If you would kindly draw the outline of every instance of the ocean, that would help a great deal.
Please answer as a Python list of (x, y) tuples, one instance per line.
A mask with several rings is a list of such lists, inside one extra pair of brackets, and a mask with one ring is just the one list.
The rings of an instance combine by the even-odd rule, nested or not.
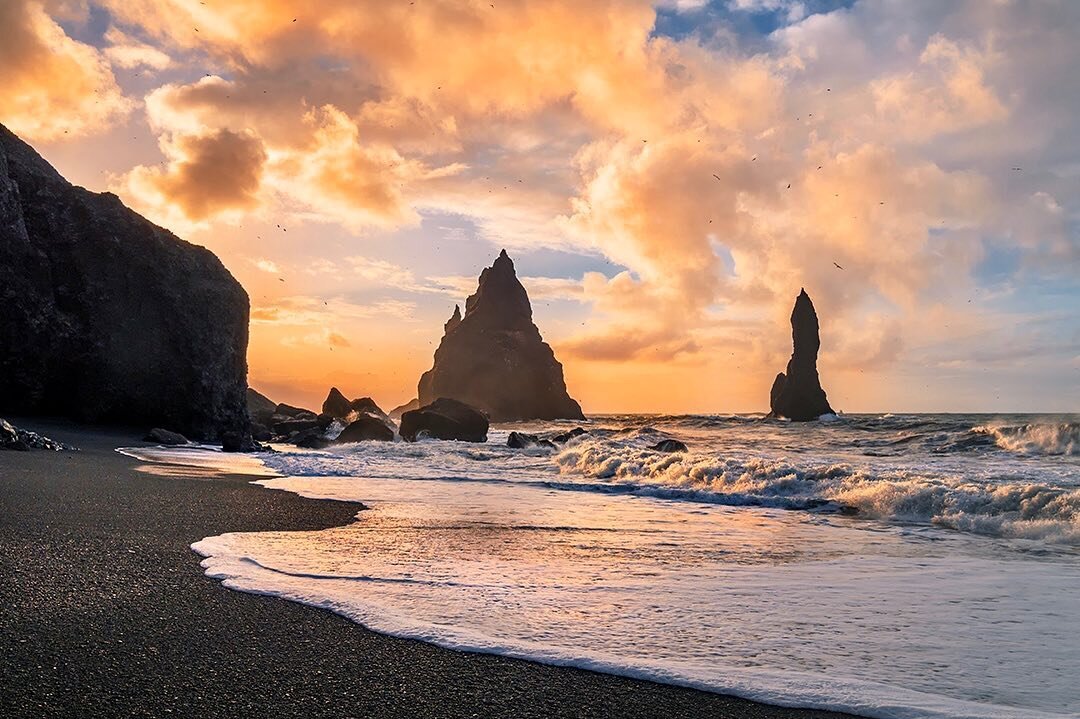
[[(926, 717), (1010, 718), (1080, 716), (1080, 417), (1036, 415), (886, 415), (849, 415), (803, 425), (759, 416), (595, 416), (583, 425), (589, 432), (558, 449), (505, 447), (510, 430), (552, 434), (575, 425), (562, 422), (493, 427), (486, 445), (436, 441), (352, 444), (316, 451), (282, 446), (258, 457), (265, 487), (328, 500), (355, 500), (368, 506), (351, 525), (315, 532), (228, 533), (192, 544), (208, 574), (236, 590), (273, 595), (338, 612), (376, 631), (457, 649), (495, 653), (723, 692), (778, 705), (842, 710), (883, 719)], [(208, 450), (123, 450), (148, 460), (229, 465), (237, 460)], [(688, 453), (661, 454), (646, 447), (668, 436), (687, 443)]]

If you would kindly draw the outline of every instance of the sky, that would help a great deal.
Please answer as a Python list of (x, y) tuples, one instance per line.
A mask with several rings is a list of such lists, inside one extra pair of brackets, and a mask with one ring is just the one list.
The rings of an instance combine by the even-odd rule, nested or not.
[(413, 0), (3, 0), (0, 4), (0, 119), (76, 184), (117, 194), (130, 208), (219, 256), (252, 298), (249, 383), (277, 400), (317, 407), (332, 384), (351, 396), (373, 396), (385, 410), (412, 399), (453, 308), (474, 289), (477, 275), (506, 247), (532, 300), (535, 321), (563, 364), (569, 389), (587, 412), (767, 412), (769, 387), (791, 352), (789, 313), (801, 287), (814, 299), (822, 325), (821, 379), (833, 406), (843, 412), (1080, 411), (1080, 29), (1080, 3), (1063, 0), (837, 0)]

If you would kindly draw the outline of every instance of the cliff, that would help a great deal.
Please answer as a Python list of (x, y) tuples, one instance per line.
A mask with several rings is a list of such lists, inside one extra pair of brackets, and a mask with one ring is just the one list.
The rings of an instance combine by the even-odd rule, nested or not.
[(199, 440), (223, 439), (234, 447), (246, 437), (248, 422), (245, 400), (249, 302), (245, 291), (209, 250), (185, 242), (125, 207), (115, 195), (93, 193), (67, 182), (27, 144), (0, 125), (0, 410), (20, 415), (39, 414), (66, 416), (83, 421), (163, 426)]

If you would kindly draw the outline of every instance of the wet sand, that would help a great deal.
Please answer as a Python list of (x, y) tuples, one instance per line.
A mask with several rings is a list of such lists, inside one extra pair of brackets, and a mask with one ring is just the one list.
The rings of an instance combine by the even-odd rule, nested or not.
[(312, 500), (252, 485), (248, 476), (209, 476), (196, 470), (165, 476), (137, 471), (140, 462), (112, 451), (115, 447), (141, 444), (132, 431), (81, 428), (67, 423), (9, 418), (16, 424), (81, 448), (79, 452), (0, 452), (0, 717), (247, 717), (709, 717), (797, 719), (839, 719), (839, 714), (776, 708), (711, 693), (489, 655), (463, 653), (373, 633), (335, 614), (287, 601), (231, 591), (205, 576), (189, 544), (204, 537), (232, 531), (313, 530), (352, 522), (361, 505)]

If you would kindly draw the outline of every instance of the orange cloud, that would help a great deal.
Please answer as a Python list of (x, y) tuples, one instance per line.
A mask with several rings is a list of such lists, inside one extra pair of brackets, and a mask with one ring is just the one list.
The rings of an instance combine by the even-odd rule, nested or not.
[(178, 135), (163, 143), (164, 152), (171, 161), (165, 169), (142, 166), (134, 169), (125, 179), (128, 191), (136, 197), (138, 205), (153, 207), (166, 214), (178, 208), (188, 220), (199, 221), (228, 210), (240, 210), (256, 206), (267, 155), (261, 140), (251, 132), (219, 129), (204, 135)]
[(47, 12), (44, 3), (31, 0), (5, 0), (0, 6), (0, 26), (3, 30), (3, 41), (0, 45), (0, 65), (3, 69), (3, 80), (0, 84), (0, 120), (14, 132), (29, 140), (54, 140), (101, 132), (126, 116), (133, 106), (117, 85), (108, 60), (93, 47), (73, 40)]
[[(771, 0), (738, 0), (736, 9), (788, 9), (790, 25), (771, 34), (753, 57), (706, 34), (676, 40), (656, 31), (655, 7), (645, 0), (543, 0), (386, 2), (330, 0), (309, 7), (279, 0), (199, 4), (187, 0), (106, 0), (119, 24), (133, 35), (111, 34), (114, 62), (153, 64), (136, 38), (149, 37), (167, 58), (196, 52), (212, 76), (158, 88), (145, 97), (147, 119), (170, 163), (165, 169), (137, 168), (119, 188), (138, 206), (172, 227), (214, 227), (214, 222), (288, 215), (291, 221), (341, 225), (358, 240), (417, 224), (434, 213), (460, 215), (471, 228), (446, 242), (478, 237), (510, 247), (555, 249), (605, 258), (618, 267), (613, 278), (590, 273), (579, 281), (527, 279), (534, 298), (575, 299), (589, 321), (568, 323), (549, 339), (584, 364), (707, 362), (718, 373), (765, 362), (773, 372), (791, 350), (785, 327), (793, 296), (804, 285), (831, 324), (823, 364), (842, 370), (862, 360), (883, 366), (910, 353), (921, 312), (967, 290), (987, 233), (1004, 235), (1030, 255), (1063, 266), (1078, 256), (1069, 226), (1069, 170), (1019, 191), (1004, 187), (984, 158), (1009, 144), (1033, 150), (1040, 141), (1016, 123), (1028, 83), (1035, 31), (1011, 32), (1018, 11), (1002, 2), (954, 12), (946, 24), (916, 5), (870, 2), (802, 19), (802, 5)], [(475, 278), (415, 278), (399, 256), (393, 262), (336, 240), (330, 257), (312, 257), (311, 247), (292, 248), (282, 245), (244, 254), (242, 262), (266, 253), (292, 282), (332, 283), (335, 292), (372, 284), (416, 292), (468, 293)], [(261, 163), (237, 162), (238, 178), (204, 198), (200, 173), (212, 173), (207, 137), (252, 138), (266, 155)], [(282, 301), (254, 312), (263, 329), (298, 321), (332, 327), (320, 308)], [(1030, 120), (1033, 130), (1065, 126), (1076, 114)], [(702, 5), (697, 0), (666, 0), (665, 7), (686, 11)], [(340, 308), (356, 321), (392, 313)], [(614, 394), (631, 378), (622, 373), (609, 387)], [(260, 346), (280, 350), (280, 334)]]
[(172, 64), (171, 58), (164, 52), (145, 43), (139, 41), (115, 27), (111, 27), (105, 34), (105, 40), (110, 44), (104, 51), (105, 56), (116, 66), (124, 68), (143, 68), (154, 71), (164, 70)]

